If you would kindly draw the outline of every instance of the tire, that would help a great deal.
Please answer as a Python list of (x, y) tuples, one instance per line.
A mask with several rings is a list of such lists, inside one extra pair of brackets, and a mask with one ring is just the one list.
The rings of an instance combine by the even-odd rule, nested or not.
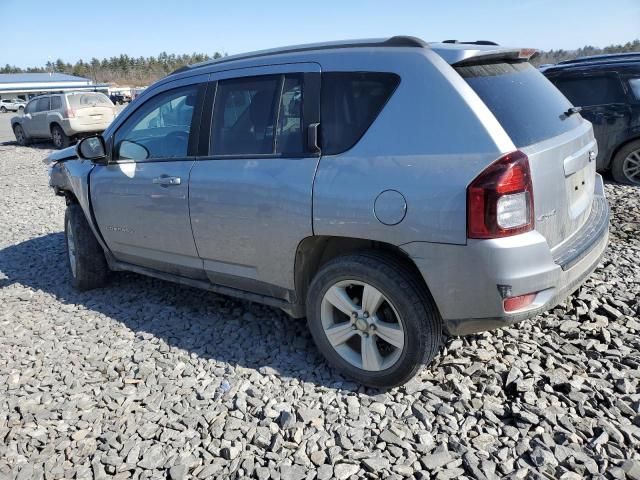
[[(380, 388), (389, 388), (403, 384), (416, 375), (423, 365), (428, 364), (436, 355), (442, 339), (442, 320), (430, 294), (410, 268), (403, 262), (374, 250), (337, 257), (326, 264), (318, 271), (310, 285), (307, 297), (307, 322), (313, 338), (318, 348), (331, 365), (347, 376), (364, 385)], [(324, 297), (334, 286), (361, 309), (359, 314), (349, 316), (339, 310), (327, 298), (337, 298), (330, 294)], [(370, 317), (362, 306), (363, 301), (354, 301), (358, 294), (371, 299), (376, 296), (364, 294), (366, 287), (381, 294), (384, 300)], [(376, 360), (368, 363), (375, 368), (365, 368), (364, 344), (375, 345), (376, 354), (367, 356)], [(342, 332), (333, 342), (344, 342), (334, 347), (326, 332), (337, 326)], [(394, 332), (393, 338), (402, 347), (397, 347), (383, 340), (382, 332)], [(360, 352), (360, 364), (358, 365), (358, 344)], [(398, 340), (402, 329), (402, 343)], [(359, 292), (359, 283), (365, 284)], [(331, 315), (331, 321), (326, 320)]]
[(78, 204), (69, 204), (65, 213), (65, 236), (67, 251), (68, 266), (72, 285), (78, 290), (83, 291), (101, 287), (107, 283), (109, 270), (104, 254), (91, 229), (81, 208)]
[(15, 125), (13, 128), (14, 134), (16, 138), (17, 143), (21, 146), (26, 146), (30, 144), (30, 140), (29, 137), (27, 137), (25, 132), (21, 125)]
[(630, 142), (625, 145), (618, 151), (613, 160), (611, 169), (612, 175), (615, 181), (622, 184), (640, 186), (640, 140), (636, 140)]
[(68, 147), (70, 144), (70, 137), (67, 136), (59, 125), (54, 124), (51, 128), (52, 139), (54, 146), (58, 149), (62, 149)]
[(6, 113), (7, 111), (6, 107), (5, 106), (1, 106), (0, 108), (0, 112), (2, 113)]

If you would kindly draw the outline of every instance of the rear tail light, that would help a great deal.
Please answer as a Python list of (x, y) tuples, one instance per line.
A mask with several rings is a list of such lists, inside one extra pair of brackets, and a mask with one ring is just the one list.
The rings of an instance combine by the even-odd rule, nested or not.
[(467, 238), (482, 239), (500, 238), (522, 233), (532, 230), (534, 225), (534, 214), (533, 191), (529, 164), (527, 156), (518, 150), (501, 157), (485, 169), (467, 188)]
[(75, 118), (75, 111), (71, 108), (67, 108), (67, 118)]

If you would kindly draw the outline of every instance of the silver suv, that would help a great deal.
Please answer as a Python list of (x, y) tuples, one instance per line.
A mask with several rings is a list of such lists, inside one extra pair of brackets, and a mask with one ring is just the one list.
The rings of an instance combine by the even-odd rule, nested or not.
[(33, 139), (51, 139), (56, 148), (67, 148), (74, 139), (104, 131), (116, 115), (116, 108), (106, 95), (98, 92), (70, 92), (61, 94), (45, 95), (36, 97), (29, 102), (24, 109), (24, 114), (11, 119), (12, 129), (19, 145), (28, 145)]
[(51, 154), (51, 185), (67, 202), (65, 229), (71, 278), (77, 289), (104, 286), (109, 270), (127, 270), (279, 307), (295, 317), (306, 317), (315, 343), (333, 366), (363, 384), (386, 387), (404, 383), (437, 354), (443, 334), (461, 335), (508, 325), (551, 308), (576, 289), (596, 267), (607, 244), (609, 210), (595, 165), (597, 150), (591, 126), (527, 60), (532, 51), (503, 48), (493, 44), (429, 43), (410, 37), (308, 45), (230, 57), (183, 68), (149, 88), (119, 116), (103, 135), (84, 139), (75, 148)]

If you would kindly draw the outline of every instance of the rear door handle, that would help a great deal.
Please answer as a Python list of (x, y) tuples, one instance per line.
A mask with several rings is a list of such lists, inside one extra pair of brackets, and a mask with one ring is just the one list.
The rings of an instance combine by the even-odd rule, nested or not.
[(180, 185), (181, 183), (181, 178), (179, 177), (170, 176), (166, 175), (162, 175), (153, 179), (153, 183), (162, 186), (171, 186)]

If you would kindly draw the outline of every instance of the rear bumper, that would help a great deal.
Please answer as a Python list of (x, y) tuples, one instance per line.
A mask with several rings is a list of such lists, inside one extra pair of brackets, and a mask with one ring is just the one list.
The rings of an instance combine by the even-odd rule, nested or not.
[[(595, 195), (591, 215), (583, 227), (560, 246), (552, 251), (542, 235), (534, 231), (508, 238), (487, 240), (469, 240), (467, 245), (450, 245), (415, 242), (401, 246), (414, 261), (425, 279), (443, 318), (445, 329), (451, 335), (464, 335), (509, 325), (534, 316), (555, 306), (576, 290), (597, 266), (607, 246), (609, 210), (603, 191), (602, 178), (598, 175), (596, 179)], [(508, 313), (504, 311), (503, 302), (505, 296), (518, 296), (534, 292), (538, 292), (532, 304), (524, 309)]]
[(77, 119), (66, 119), (62, 121), (62, 127), (66, 135), (70, 136), (74, 136), (78, 134), (87, 134), (101, 132), (105, 130), (109, 125), (113, 119), (112, 118), (102, 122), (90, 124), (84, 124)]

